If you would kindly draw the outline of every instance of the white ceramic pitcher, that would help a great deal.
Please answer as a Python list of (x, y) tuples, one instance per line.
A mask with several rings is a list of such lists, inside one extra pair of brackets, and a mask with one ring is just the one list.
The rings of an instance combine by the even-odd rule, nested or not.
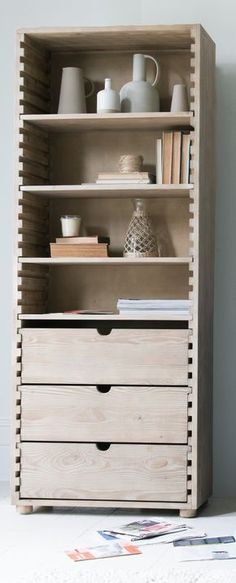
[[(157, 61), (152, 56), (140, 54), (134, 54), (133, 59), (133, 80), (122, 87), (120, 92), (121, 108), (121, 112), (145, 112), (160, 111), (160, 106), (159, 94), (155, 86), (159, 76), (159, 69)], [(152, 83), (146, 80), (146, 60), (148, 59), (154, 62), (156, 69), (155, 77)]]
[[(68, 113), (87, 113), (86, 102), (86, 98), (92, 95), (94, 89), (94, 85), (92, 81), (88, 79), (84, 78), (82, 69), (77, 67), (63, 67), (62, 72), (61, 84), (58, 111), (59, 114)], [(89, 91), (85, 94), (85, 82), (89, 83), (91, 86)]]

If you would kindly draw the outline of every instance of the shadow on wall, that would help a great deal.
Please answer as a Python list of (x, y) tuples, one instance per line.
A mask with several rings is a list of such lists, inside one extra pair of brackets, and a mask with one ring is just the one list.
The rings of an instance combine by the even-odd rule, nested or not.
[(235, 354), (236, 338), (236, 98), (236, 65), (226, 64), (216, 69), (216, 90), (217, 96), (216, 119), (216, 181), (217, 185), (216, 194), (215, 268), (215, 306), (214, 329), (214, 445), (213, 453), (214, 467), (214, 482), (217, 486), (213, 493), (218, 496), (235, 496), (236, 490), (236, 455), (234, 446), (236, 439), (236, 428), (235, 417), (236, 411)]

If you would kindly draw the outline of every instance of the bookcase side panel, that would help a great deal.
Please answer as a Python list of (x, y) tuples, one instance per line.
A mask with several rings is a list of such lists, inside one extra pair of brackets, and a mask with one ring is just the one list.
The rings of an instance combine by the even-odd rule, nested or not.
[(193, 338), (195, 358), (195, 366), (193, 374), (193, 390), (195, 382), (195, 400), (193, 442), (194, 477), (193, 484), (193, 507), (199, 507), (211, 495), (212, 483), (212, 387), (213, 365), (212, 361), (213, 327), (213, 278), (214, 256), (214, 199), (215, 195), (214, 168), (214, 102), (215, 44), (199, 25), (196, 34), (198, 46), (196, 56), (195, 81), (195, 113), (196, 117), (194, 158), (193, 162), (195, 176), (196, 200), (194, 222), (195, 249), (197, 249), (197, 271), (194, 281), (193, 293), (195, 310), (195, 322), (193, 332)]
[(19, 258), (28, 254), (37, 254), (42, 244), (45, 249), (45, 229), (47, 225), (46, 215), (41, 216), (41, 209), (46, 208), (44, 204), (38, 203), (30, 196), (22, 194), (21, 188), (23, 184), (48, 182), (49, 163), (47, 138), (46, 134), (23, 123), (20, 119), (20, 115), (29, 111), (46, 112), (50, 89), (49, 85), (48, 64), (45, 52), (32, 43), (26, 34), (18, 33), (17, 38), (16, 100), (16, 119), (15, 124), (16, 146), (15, 214), (15, 229), (13, 267), (14, 271), (13, 286), (13, 324), (12, 369), (12, 396), (11, 477), (11, 496), (13, 504), (19, 502), (20, 472), (20, 448), (21, 404), (19, 388), (21, 381), (21, 323), (18, 316), (25, 311), (45, 311), (47, 291), (45, 278), (46, 270), (40, 266), (21, 268)]

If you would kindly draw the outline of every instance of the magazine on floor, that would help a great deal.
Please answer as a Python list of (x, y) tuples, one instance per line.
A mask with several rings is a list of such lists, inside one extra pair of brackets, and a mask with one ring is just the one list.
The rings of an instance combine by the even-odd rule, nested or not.
[(104, 529), (102, 532), (109, 535), (124, 535), (130, 537), (130, 541), (136, 541), (148, 538), (156, 537), (161, 535), (166, 534), (183, 531), (187, 529), (186, 524), (175, 523), (171, 523), (163, 520), (161, 521), (143, 519), (143, 520), (136, 521), (132, 522), (108, 529)]
[(113, 543), (100, 545), (95, 546), (82, 549), (83, 548), (74, 549), (70, 551), (66, 551), (67, 556), (76, 562), (77, 561), (91, 560), (96, 559), (114, 557), (120, 556), (141, 554), (141, 550), (135, 546), (127, 542), (122, 543), (114, 542)]

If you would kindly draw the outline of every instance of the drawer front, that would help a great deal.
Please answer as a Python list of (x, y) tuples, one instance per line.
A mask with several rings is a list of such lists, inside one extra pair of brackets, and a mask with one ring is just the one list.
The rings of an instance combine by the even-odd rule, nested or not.
[(187, 385), (188, 375), (188, 330), (182, 329), (147, 329), (113, 329), (109, 335), (100, 335), (96, 329), (26, 329), (21, 332), (23, 336), (22, 349), (22, 383), (69, 384), (122, 384), (153, 385)]
[(187, 447), (183, 445), (131, 445), (113, 444), (105, 451), (100, 451), (96, 444), (24, 443), (21, 446), (21, 479), (20, 494), (21, 498), (104, 500), (171, 501), (182, 502), (186, 501), (187, 491), (186, 471), (187, 467)]
[(134, 386), (130, 387), (113, 386), (105, 393), (100, 389), (94, 386), (26, 386), (21, 386), (21, 439), (28, 441), (90, 441), (154, 443), (187, 443), (187, 397), (188, 389), (184, 387), (144, 387)]

